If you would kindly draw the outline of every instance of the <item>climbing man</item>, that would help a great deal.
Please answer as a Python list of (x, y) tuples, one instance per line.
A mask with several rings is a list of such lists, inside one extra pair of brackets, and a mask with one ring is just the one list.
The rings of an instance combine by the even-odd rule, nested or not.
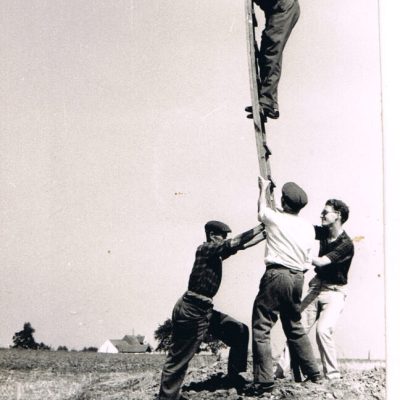
[(206, 241), (197, 248), (194, 264), (189, 280), (188, 289), (177, 302), (172, 313), (172, 340), (162, 373), (158, 400), (171, 400), (184, 399), (180, 391), (189, 363), (197, 351), (208, 332), (215, 338), (221, 340), (230, 347), (227, 372), (225, 379), (225, 386), (239, 388), (245, 384), (245, 379), (239, 374), (246, 371), (249, 334), (248, 327), (244, 324), (227, 315), (213, 309), (213, 298), (219, 289), (222, 277), (222, 261), (241, 250), (245, 249), (254, 245), (265, 239), (263, 224), (230, 239), (226, 237), (231, 230), (225, 223), (218, 221), (208, 221), (205, 226)]
[[(253, 0), (264, 11), (265, 17), (265, 27), (262, 33), (260, 49), (257, 56), (259, 68), (260, 80), (261, 85), (259, 103), (264, 119), (269, 118), (275, 119), (279, 118), (278, 91), (278, 86), (281, 75), (283, 52), (290, 35), (300, 16), (300, 8), (297, 0)], [(246, 107), (247, 112), (252, 112), (252, 107)]]

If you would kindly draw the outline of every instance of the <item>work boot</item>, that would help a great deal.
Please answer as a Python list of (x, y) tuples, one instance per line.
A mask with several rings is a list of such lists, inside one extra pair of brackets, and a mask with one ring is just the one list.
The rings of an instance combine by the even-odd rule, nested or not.
[[(260, 109), (262, 117), (266, 121), (267, 117), (273, 119), (278, 119), (280, 115), (279, 110), (276, 108), (271, 108), (265, 105), (260, 105)], [(248, 105), (245, 109), (246, 112), (251, 113), (246, 117), (252, 119), (253, 117), (253, 107)]]
[(308, 382), (316, 383), (318, 384), (322, 383), (323, 379), (320, 373), (318, 371), (318, 373), (311, 375), (307, 376), (303, 383)]
[(224, 386), (229, 389), (230, 388), (234, 388), (238, 390), (242, 390), (245, 386), (249, 384), (249, 382), (239, 374), (233, 374), (231, 375), (227, 375), (224, 379)]
[(242, 392), (240, 393), (246, 395), (244, 396), (255, 397), (262, 397), (264, 393), (272, 393), (272, 392), (275, 387), (275, 386), (274, 382), (269, 382), (267, 383), (251, 383), (245, 386)]

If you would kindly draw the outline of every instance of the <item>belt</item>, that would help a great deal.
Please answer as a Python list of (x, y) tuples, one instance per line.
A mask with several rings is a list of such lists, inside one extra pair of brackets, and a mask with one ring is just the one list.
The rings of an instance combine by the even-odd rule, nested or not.
[(186, 291), (183, 296), (183, 299), (193, 304), (203, 308), (209, 308), (213, 306), (213, 304), (212, 299), (206, 296), (190, 291)]
[(266, 270), (286, 270), (292, 273), (300, 273), (305, 274), (303, 273), (307, 271), (304, 271), (296, 270), (282, 265), (280, 264), (269, 264), (266, 266)]

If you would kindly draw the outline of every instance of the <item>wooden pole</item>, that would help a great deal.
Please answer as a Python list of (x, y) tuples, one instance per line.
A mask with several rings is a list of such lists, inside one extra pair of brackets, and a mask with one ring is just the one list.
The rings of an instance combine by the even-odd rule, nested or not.
[[(272, 153), (268, 147), (266, 137), (265, 124), (261, 116), (261, 112), (259, 104), (259, 74), (256, 56), (258, 49), (255, 33), (255, 28), (257, 23), (254, 10), (253, 0), (245, 0), (246, 24), (248, 58), (248, 64), (250, 83), (251, 100), (252, 104), (252, 110), (258, 159), (259, 163), (259, 173), (263, 178), (272, 180), (271, 167), (269, 158)], [(275, 202), (272, 189), (276, 185), (272, 184), (271, 187), (271, 192), (267, 195), (267, 199), (269, 206), (275, 209)]]

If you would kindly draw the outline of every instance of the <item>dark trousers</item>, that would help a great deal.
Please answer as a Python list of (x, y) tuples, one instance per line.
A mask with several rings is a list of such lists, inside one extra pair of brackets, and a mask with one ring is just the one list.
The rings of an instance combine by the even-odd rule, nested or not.
[(261, 84), (260, 93), (260, 105), (268, 108), (279, 109), (278, 104), (278, 86), (281, 74), (283, 53), (287, 41), (292, 31), (300, 16), (300, 8), (297, 0), (283, 0), (269, 1), (260, 0), (259, 5), (264, 10), (265, 16), (265, 28), (262, 33), (261, 44), (258, 58)]
[(273, 363), (270, 336), (271, 330), (280, 315), (282, 326), (287, 339), (290, 353), (298, 361), (304, 376), (312, 376), (319, 373), (318, 368), (309, 339), (300, 321), (301, 316), (300, 311), (302, 292), (304, 280), (303, 273), (294, 271), (280, 266), (268, 267), (261, 281), (258, 294), (254, 302), (252, 320), (253, 346), (253, 364), (254, 382), (259, 383), (270, 383), (274, 381)]
[(211, 333), (213, 337), (219, 339), (230, 347), (228, 363), (228, 374), (231, 375), (246, 371), (249, 334), (248, 327), (244, 324), (239, 322), (227, 315), (213, 310), (212, 305), (191, 299), (185, 295), (179, 299), (174, 308), (172, 317), (173, 327), (172, 342), (162, 372), (159, 396), (159, 400), (174, 400), (179, 398), (181, 387), (190, 361), (193, 357), (207, 334)]

